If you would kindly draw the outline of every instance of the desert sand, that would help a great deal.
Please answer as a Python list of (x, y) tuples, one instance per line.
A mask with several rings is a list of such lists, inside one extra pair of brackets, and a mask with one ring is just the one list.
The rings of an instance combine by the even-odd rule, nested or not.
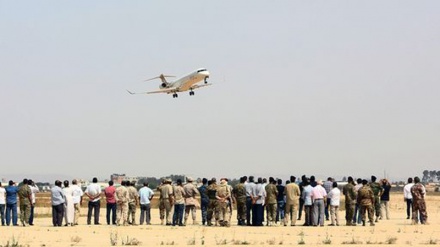
[[(51, 219), (48, 215), (52, 209), (45, 207), (37, 208), (38, 215), (33, 226), (27, 227), (0, 227), (0, 246), (12, 246), (13, 241), (20, 246), (89, 246), (136, 245), (140, 246), (179, 245), (213, 246), (218, 245), (254, 245), (258, 246), (279, 245), (304, 245), (308, 246), (325, 245), (337, 246), (354, 245), (366, 245), (371, 246), (389, 244), (393, 244), (397, 246), (412, 246), (432, 244), (440, 244), (440, 198), (439, 193), (427, 195), (428, 218), (429, 225), (411, 225), (411, 221), (406, 219), (405, 204), (403, 200), (403, 195), (399, 193), (392, 193), (390, 202), (391, 220), (381, 220), (374, 227), (368, 226), (345, 226), (345, 210), (340, 210), (340, 218), (341, 226), (327, 226), (330, 222), (326, 220), (324, 227), (302, 227), (303, 221), (298, 221), (296, 226), (248, 227), (236, 226), (236, 215), (234, 210), (232, 226), (228, 228), (222, 227), (209, 227), (198, 225), (189, 225), (185, 227), (160, 226), (159, 211), (156, 207), (152, 212), (152, 225), (129, 226), (125, 227), (109, 226), (105, 224), (105, 208), (101, 208), (101, 225), (86, 225), (86, 208), (82, 208), (80, 225), (72, 227), (52, 227)], [(200, 209), (197, 216), (200, 222)], [(137, 217), (141, 213), (137, 210)]]

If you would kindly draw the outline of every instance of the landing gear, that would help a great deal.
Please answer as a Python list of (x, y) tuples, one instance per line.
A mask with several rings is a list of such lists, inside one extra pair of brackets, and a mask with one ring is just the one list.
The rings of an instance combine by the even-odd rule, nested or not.
[(173, 98), (178, 98), (178, 94), (176, 93), (174, 93), (173, 96)]
[(206, 80), (210, 77), (208, 75), (206, 78), (205, 76), (204, 83), (207, 84), (208, 82), (208, 80)]
[(195, 94), (194, 91), (190, 91), (189, 94), (191, 96), (193, 96)]

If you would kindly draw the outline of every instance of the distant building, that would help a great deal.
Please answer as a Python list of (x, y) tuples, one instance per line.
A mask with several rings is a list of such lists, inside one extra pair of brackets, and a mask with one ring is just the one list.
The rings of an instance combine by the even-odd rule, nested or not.
[(110, 180), (114, 182), (115, 184), (119, 184), (123, 181), (128, 181), (137, 183), (137, 181), (142, 177), (136, 176), (126, 176), (126, 174), (113, 174), (110, 176)]

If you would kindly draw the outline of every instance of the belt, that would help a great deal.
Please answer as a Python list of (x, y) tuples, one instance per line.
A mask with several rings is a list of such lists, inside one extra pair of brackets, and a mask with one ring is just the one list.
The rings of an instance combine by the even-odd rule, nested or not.
[(323, 200), (323, 198), (319, 198), (317, 199), (313, 199), (316, 200)]

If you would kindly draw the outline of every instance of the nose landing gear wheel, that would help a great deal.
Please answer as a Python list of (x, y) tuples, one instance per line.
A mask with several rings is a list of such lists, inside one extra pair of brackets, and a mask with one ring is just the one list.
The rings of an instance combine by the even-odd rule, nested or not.
[(190, 91), (189, 94), (191, 96), (193, 96), (195, 94), (194, 91)]
[(175, 92), (173, 95), (173, 98), (177, 98), (178, 96), (177, 92), (176, 94)]

